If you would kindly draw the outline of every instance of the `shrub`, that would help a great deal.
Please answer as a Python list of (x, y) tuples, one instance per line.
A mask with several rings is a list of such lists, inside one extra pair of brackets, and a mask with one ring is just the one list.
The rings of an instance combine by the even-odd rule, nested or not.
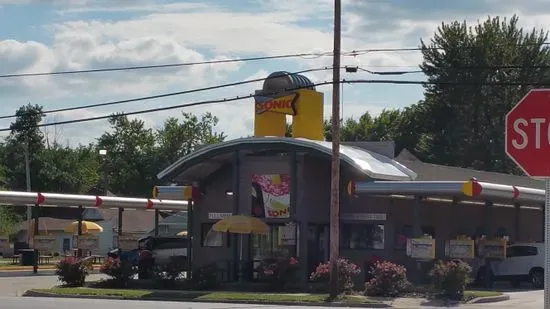
[(176, 280), (181, 279), (183, 271), (186, 269), (187, 264), (186, 260), (175, 256), (170, 258), (169, 263), (161, 265), (158, 265), (154, 268), (153, 275), (154, 280), (162, 287), (174, 287)]
[(59, 281), (63, 282), (65, 286), (78, 287), (83, 286), (86, 278), (88, 274), (91, 267), (91, 264), (86, 261), (79, 259), (75, 257), (66, 257), (58, 262), (56, 266), (56, 272), (55, 272), (58, 277)]
[(365, 294), (371, 296), (379, 296), (394, 297), (403, 294), (409, 287), (409, 283), (406, 276), (406, 269), (404, 266), (395, 264), (387, 261), (376, 261), (371, 271), (372, 277), (369, 281), (365, 283)]
[(298, 265), (298, 260), (293, 257), (286, 259), (269, 259), (263, 260), (258, 268), (259, 275), (262, 280), (268, 282), (271, 289), (284, 289), (287, 282), (293, 279)]
[(447, 262), (437, 261), (430, 273), (435, 290), (443, 296), (447, 297), (453, 300), (459, 300), (463, 298), (465, 288), (470, 281), (470, 276), (472, 269), (467, 263), (459, 260), (453, 260)]
[(213, 263), (203, 266), (199, 267), (193, 270), (191, 281), (192, 287), (197, 290), (205, 290), (217, 288), (219, 286), (218, 277), (218, 267)]
[(114, 281), (117, 286), (122, 287), (126, 287), (131, 279), (136, 275), (136, 269), (128, 261), (122, 260), (122, 261), (118, 258), (113, 258), (109, 257), (100, 268), (100, 272), (110, 277)]
[[(340, 258), (337, 260), (338, 270), (338, 289), (340, 293), (349, 291), (353, 289), (354, 285), (354, 280), (356, 276), (360, 274), (360, 268), (355, 264), (344, 258)], [(315, 281), (328, 281), (330, 276), (330, 262), (325, 262), (318, 265), (315, 270), (310, 276), (310, 280)]]

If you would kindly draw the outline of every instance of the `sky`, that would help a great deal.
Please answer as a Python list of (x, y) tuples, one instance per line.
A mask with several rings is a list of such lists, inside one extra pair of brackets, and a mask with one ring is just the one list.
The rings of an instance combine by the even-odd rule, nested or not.
[[(179, 63), (303, 53), (330, 53), (333, 45), (333, 0), (194, 0), (189, 1), (151, 0), (0, 0), (0, 75), (19, 73), (35, 73)], [(199, 65), (145, 70), (8, 78), (0, 78), (0, 116), (13, 115), (18, 107), (29, 103), (42, 105), (45, 110), (79, 106), (181, 91), (265, 77), (276, 70), (292, 72), (332, 66), (331, 56), (309, 56), (286, 59)], [(493, 16), (509, 17), (518, 13), (521, 26), (550, 28), (550, 0), (465, 0), (459, 1), (413, 0), (342, 0), (342, 51), (349, 52), (355, 50), (418, 47), (421, 39), (429, 41), (440, 23), (456, 20), (474, 22)], [(424, 90), (418, 85), (374, 84), (345, 84), (342, 89), (342, 116), (357, 118), (366, 112), (376, 115), (385, 109), (402, 108), (422, 100)], [(253, 99), (177, 109), (132, 116), (143, 120), (148, 128), (159, 129), (167, 117), (181, 117), (181, 112), (190, 112), (199, 116), (209, 111), (220, 120), (215, 131), (223, 132), (231, 139), (251, 135), (253, 130)], [(216, 90), (110, 106), (47, 114), (46, 123), (190, 103), (198, 101), (246, 96), (261, 88), (261, 81)], [(390, 71), (417, 70), (422, 60), (420, 51), (396, 52), (373, 52), (353, 56), (342, 56), (342, 66), (357, 66), (372, 71)], [(94, 142), (109, 126), (104, 120), (43, 128), (50, 139), (72, 146)], [(357, 73), (341, 73), (344, 79), (372, 79), (423, 80), (421, 72), (399, 76), (378, 76), (361, 71)], [(315, 83), (330, 80), (332, 73), (329, 69), (304, 74)], [(330, 117), (331, 85), (316, 87), (324, 94), (325, 118)], [(7, 128), (13, 119), (0, 119), (0, 130)]]

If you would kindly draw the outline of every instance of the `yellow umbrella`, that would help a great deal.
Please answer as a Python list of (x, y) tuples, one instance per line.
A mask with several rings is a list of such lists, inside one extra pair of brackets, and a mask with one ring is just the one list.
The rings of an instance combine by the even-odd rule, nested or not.
[[(94, 222), (88, 221), (82, 221), (82, 233), (85, 234), (95, 233), (99, 233), (103, 232), (103, 228), (101, 226)], [(74, 234), (78, 233), (78, 221), (74, 221), (64, 229), (64, 232), (68, 233), (72, 233)]]
[(261, 220), (257, 218), (243, 215), (233, 215), (224, 218), (213, 225), (212, 228), (213, 231), (230, 233), (245, 234), (269, 234), (270, 228), (268, 225)]

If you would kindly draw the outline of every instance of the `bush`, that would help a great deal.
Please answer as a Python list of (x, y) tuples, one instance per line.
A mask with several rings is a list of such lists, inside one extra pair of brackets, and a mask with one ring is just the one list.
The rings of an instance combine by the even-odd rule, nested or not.
[[(339, 258), (337, 262), (338, 268), (338, 287), (339, 293), (350, 291), (354, 288), (354, 280), (356, 276), (360, 274), (360, 268), (355, 264), (344, 258)], [(325, 263), (321, 263), (317, 266), (315, 270), (310, 276), (310, 280), (315, 281), (328, 281), (330, 276), (330, 261)]]
[(365, 294), (371, 296), (376, 296), (395, 297), (403, 294), (410, 286), (406, 276), (406, 269), (404, 266), (395, 264), (387, 261), (376, 261), (371, 271), (372, 277), (369, 281), (365, 283)]
[(55, 272), (58, 277), (59, 281), (63, 282), (65, 286), (78, 287), (83, 286), (86, 278), (89, 273), (89, 269), (91, 268), (91, 264), (86, 261), (79, 259), (75, 257), (66, 257), (60, 261), (56, 265), (56, 272)]
[(59, 257), (60, 256), (59, 252), (54, 252), (53, 255), (55, 257)]
[(200, 290), (207, 290), (216, 288), (219, 286), (218, 277), (218, 267), (213, 263), (203, 266), (199, 267), (193, 270), (191, 282), (193, 289)]
[(463, 297), (465, 288), (470, 281), (470, 276), (472, 269), (467, 263), (459, 260), (453, 260), (447, 262), (437, 261), (434, 267), (430, 272), (435, 290), (441, 295), (453, 300), (461, 300)]
[(153, 279), (162, 287), (174, 287), (176, 280), (181, 279), (183, 271), (186, 269), (187, 264), (186, 260), (175, 256), (170, 258), (169, 263), (161, 265), (157, 265), (154, 269), (153, 274)]
[(269, 259), (263, 260), (258, 268), (258, 272), (261, 280), (268, 282), (271, 289), (284, 289), (287, 283), (288, 282), (293, 279), (298, 265), (298, 260), (293, 257), (286, 259)]
[(128, 261), (122, 260), (122, 261), (118, 258), (113, 258), (109, 257), (100, 268), (100, 272), (110, 277), (115, 283), (119, 287), (126, 287), (131, 279), (136, 275), (136, 269)]

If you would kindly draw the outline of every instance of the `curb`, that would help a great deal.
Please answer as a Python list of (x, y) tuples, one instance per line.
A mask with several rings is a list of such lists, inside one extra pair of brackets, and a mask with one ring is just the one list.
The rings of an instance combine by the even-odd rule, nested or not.
[(474, 304), (487, 303), (491, 303), (505, 301), (510, 300), (510, 296), (505, 294), (497, 296), (482, 297), (476, 298), (475, 298), (465, 303), (468, 304)]
[(95, 299), (118, 300), (149, 301), (159, 301), (182, 302), (213, 303), (247, 304), (264, 305), (293, 306), (331, 307), (365, 308), (392, 308), (392, 306), (384, 303), (365, 303), (361, 304), (345, 303), (340, 303), (336, 302), (332, 303), (293, 302), (271, 302), (263, 301), (229, 300), (203, 300), (180, 298), (137, 298), (114, 296), (77, 295), (70, 295), (56, 294), (32, 291), (33, 290), (27, 290), (21, 296), (26, 297), (62, 298), (81, 299)]

